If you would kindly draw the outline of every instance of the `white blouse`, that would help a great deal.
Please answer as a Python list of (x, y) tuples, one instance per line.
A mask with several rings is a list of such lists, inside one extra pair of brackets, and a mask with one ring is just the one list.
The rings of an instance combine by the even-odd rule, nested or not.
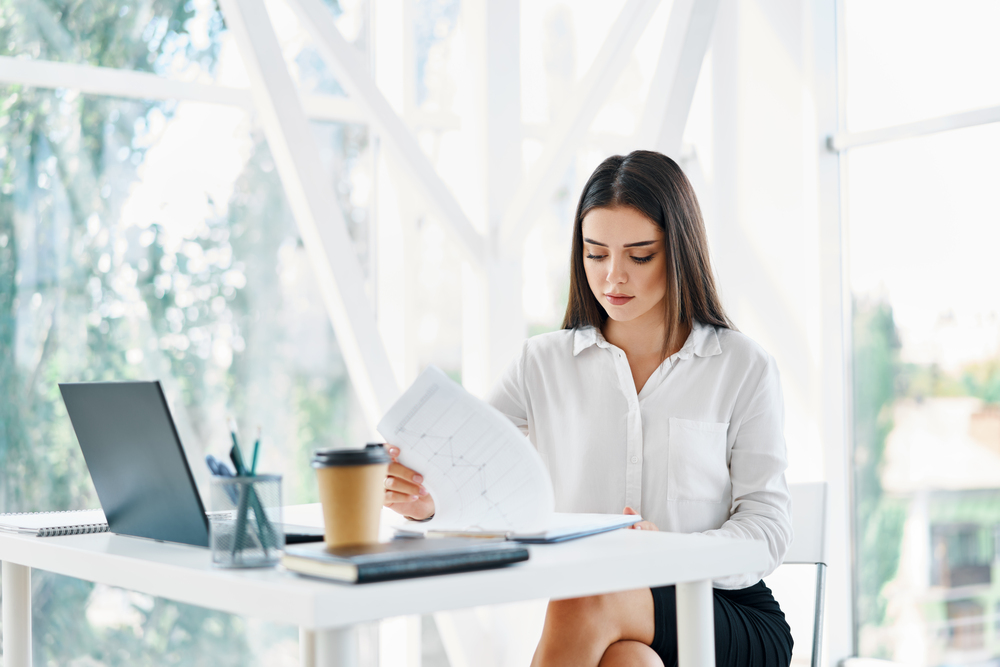
[(553, 479), (556, 512), (621, 513), (627, 504), (661, 530), (763, 540), (769, 547), (770, 561), (767, 571), (715, 580), (717, 588), (736, 589), (752, 585), (780, 565), (792, 537), (790, 499), (784, 475), (787, 464), (783, 427), (783, 402), (776, 362), (759, 346), (742, 333), (695, 323), (683, 348), (663, 362), (637, 395), (626, 355), (593, 327), (549, 333), (529, 338), (492, 393), (488, 401), (523, 431), (541, 454)]

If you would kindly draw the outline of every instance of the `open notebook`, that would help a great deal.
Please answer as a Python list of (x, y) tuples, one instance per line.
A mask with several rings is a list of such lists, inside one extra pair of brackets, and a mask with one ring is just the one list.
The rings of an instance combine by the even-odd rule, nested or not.
[(561, 542), (630, 526), (642, 520), (640, 516), (581, 513), (553, 513), (550, 518), (548, 528), (539, 531), (527, 532), (512, 531), (500, 532), (478, 531), (457, 531), (438, 529), (424, 529), (425, 524), (417, 522), (408, 522), (394, 526), (397, 535), (404, 537), (424, 537), (435, 538), (465, 537), (504, 538), (509, 541), (514, 541), (529, 544), (541, 544)]
[(107, 532), (109, 528), (103, 510), (99, 509), (28, 513), (16, 513), (0, 514), (0, 531), (9, 533), (33, 535), (43, 537)]

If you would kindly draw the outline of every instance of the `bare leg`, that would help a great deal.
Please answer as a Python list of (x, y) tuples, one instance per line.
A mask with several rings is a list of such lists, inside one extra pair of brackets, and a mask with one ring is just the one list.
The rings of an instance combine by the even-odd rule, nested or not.
[(649, 646), (641, 642), (629, 640), (622, 640), (611, 645), (605, 652), (598, 667), (664, 667), (662, 660)]
[[(609, 647), (623, 640), (642, 643), (647, 647), (654, 639), (654, 611), (652, 595), (648, 588), (596, 596), (550, 601), (541, 638), (532, 661), (532, 667), (598, 667)], [(628, 650), (629, 646), (615, 651)]]

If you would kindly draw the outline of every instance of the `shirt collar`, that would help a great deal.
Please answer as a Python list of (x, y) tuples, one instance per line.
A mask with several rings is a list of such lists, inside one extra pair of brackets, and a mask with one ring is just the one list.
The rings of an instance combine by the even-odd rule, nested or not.
[[(721, 348), (717, 331), (715, 327), (694, 321), (691, 331), (684, 345), (674, 356), (680, 359), (687, 359), (694, 355), (701, 357), (715, 356), (721, 353)], [(597, 328), (589, 326), (576, 329), (574, 335), (573, 355), (577, 357), (583, 350), (595, 345), (604, 348), (611, 347)]]

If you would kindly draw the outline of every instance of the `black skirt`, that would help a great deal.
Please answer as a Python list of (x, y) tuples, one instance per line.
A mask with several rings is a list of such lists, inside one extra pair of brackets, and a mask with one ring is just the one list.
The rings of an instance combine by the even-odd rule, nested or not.
[[(717, 667), (788, 667), (791, 661), (793, 641), (783, 613), (774, 597), (762, 580), (755, 585), (739, 590), (714, 589), (715, 645)], [(655, 619), (655, 634), (651, 646), (667, 667), (676, 667), (678, 661), (675, 586), (652, 588)]]

